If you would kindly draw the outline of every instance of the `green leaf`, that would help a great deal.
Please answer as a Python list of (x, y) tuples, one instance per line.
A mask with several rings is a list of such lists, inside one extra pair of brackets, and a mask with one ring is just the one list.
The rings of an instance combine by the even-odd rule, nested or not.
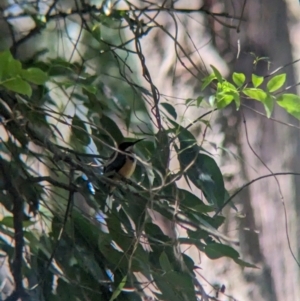
[(263, 102), (267, 96), (267, 93), (260, 89), (254, 88), (244, 88), (242, 92), (246, 95), (253, 99)]
[(121, 143), (122, 142), (124, 138), (122, 133), (119, 128), (119, 127), (115, 122), (114, 120), (107, 116), (103, 114), (100, 119), (101, 127), (105, 130), (110, 133), (117, 142), (117, 143)]
[[(120, 221), (120, 220), (117, 215), (111, 215), (110, 218), (107, 219), (107, 226), (111, 234), (111, 239), (116, 242), (119, 247), (123, 250), (128, 250), (132, 244), (132, 239), (126, 235), (124, 235)], [(123, 211), (125, 209), (124, 207)]]
[(234, 96), (234, 100), (237, 108), (237, 110), (239, 110), (240, 104), (240, 95), (239, 94), (235, 94)]
[(212, 65), (209, 66), (213, 69), (215, 77), (217, 78), (218, 82), (222, 82), (223, 80), (223, 78), (220, 72)]
[(6, 51), (0, 53), (0, 80), (7, 79), (12, 78), (10, 77), (15, 77), (20, 75), (22, 71), (22, 65), (20, 61), (14, 59), (9, 50)]
[(170, 241), (170, 237), (169, 237), (162, 232), (161, 228), (156, 225), (152, 223), (147, 222), (145, 225), (145, 232), (148, 236), (150, 240), (154, 239), (157, 240), (161, 240), (162, 242), (166, 242)]
[(207, 256), (211, 259), (217, 259), (224, 256), (229, 257), (233, 259), (238, 259), (239, 255), (239, 254), (236, 250), (231, 247), (227, 245), (216, 243), (210, 243), (212, 244), (208, 244), (205, 248), (205, 252)]
[(86, 146), (90, 144), (90, 137), (87, 131), (87, 128), (84, 122), (76, 115), (74, 115), (72, 122), (72, 135), (76, 138), (81, 142), (82, 142), (84, 146)]
[(9, 50), (7, 50), (0, 53), (0, 80), (1, 80), (6, 77), (7, 77), (8, 74), (7, 73), (8, 68), (7, 67), (9, 63), (9, 61), (13, 59), (11, 54)]
[(156, 272), (154, 272), (153, 275), (154, 280), (162, 295), (161, 294), (159, 300), (167, 300), (178, 301), (182, 301), (183, 299), (178, 293), (176, 289), (173, 285), (165, 274), (162, 275)]
[(198, 98), (197, 96), (196, 104), (198, 108), (202, 102), (204, 98), (205, 97), (200, 96)]
[(246, 79), (245, 75), (242, 73), (238, 73), (234, 72), (232, 76), (233, 81), (237, 86), (238, 87), (242, 86), (244, 83)]
[(178, 136), (180, 143), (180, 148), (177, 153), (178, 153), (178, 156), (181, 167), (183, 169), (185, 168), (194, 161), (195, 161), (199, 153), (199, 148), (197, 144), (197, 142), (194, 136), (187, 130), (183, 128), (180, 128), (180, 132)]
[(221, 172), (219, 168), (214, 159), (207, 155), (203, 154), (199, 154), (197, 159), (200, 164), (201, 161), (200, 168), (200, 173), (198, 177), (197, 183), (199, 183), (199, 187), (202, 187), (202, 191), (204, 192), (205, 196), (210, 203), (212, 203), (218, 207), (222, 205), (224, 201), (225, 190), (223, 177)]
[(282, 94), (277, 98), (277, 102), (279, 106), (283, 107), (286, 111), (295, 117), (300, 120), (300, 96), (293, 94)]
[(186, 163), (191, 160), (197, 156), (192, 165), (187, 172), (188, 177), (192, 182), (195, 186), (202, 190), (207, 200), (210, 204), (214, 204), (216, 207), (220, 207), (224, 203), (225, 193), (224, 182), (222, 174), (219, 168), (213, 158), (204, 154), (198, 153), (193, 148), (189, 150), (189, 154), (184, 152), (183, 154), (184, 156), (189, 155), (185, 160), (179, 156), (179, 160), (181, 164), (188, 160)]
[[(197, 299), (195, 295), (195, 292), (192, 277), (190, 277), (188, 273), (174, 271), (170, 271), (164, 275), (168, 280), (170, 284), (170, 287), (174, 287), (177, 292), (182, 294), (182, 292), (184, 296), (188, 296), (186, 300), (192, 301), (196, 301)], [(181, 298), (182, 301), (186, 298)]]
[(157, 273), (153, 273), (153, 275), (155, 282), (162, 294), (162, 295), (159, 299), (163, 300), (167, 300), (178, 301), (183, 300), (196, 301), (195, 291), (192, 279), (187, 273), (181, 272), (171, 271), (161, 275)]
[(114, 291), (110, 299), (108, 300), (111, 301), (112, 301), (116, 299), (121, 292), (125, 285), (127, 280), (127, 275), (125, 275), (121, 281), (118, 286)]
[(274, 92), (281, 88), (284, 84), (286, 80), (286, 74), (282, 74), (275, 76), (272, 78), (270, 80), (267, 85), (267, 88), (269, 92)]
[(28, 95), (26, 96), (31, 97), (32, 93), (32, 90), (30, 85), (25, 81), (18, 77), (14, 78), (12, 78), (5, 81), (1, 83), (5, 88), (12, 91), (23, 95)]
[(90, 93), (94, 95), (96, 94), (98, 90), (96, 86), (92, 85), (82, 85), (82, 89), (83, 89)]
[(114, 266), (118, 267), (119, 268), (127, 268), (128, 266), (128, 262), (126, 257), (124, 257), (124, 253), (117, 250), (112, 246), (112, 241), (109, 235), (110, 234), (103, 233), (99, 233), (98, 247), (103, 256)]
[(266, 99), (263, 101), (262, 102), (265, 108), (266, 114), (268, 118), (270, 118), (273, 111), (274, 105), (274, 100), (272, 96), (271, 95), (267, 95)]
[(255, 75), (256, 74), (252, 74), (252, 82), (254, 87), (256, 88), (260, 86), (263, 82), (264, 81), (264, 77)]
[(203, 79), (203, 83), (201, 87), (201, 91), (203, 91), (215, 78), (216, 80), (216, 77), (214, 73), (211, 74)]
[(197, 197), (197, 196), (186, 190), (182, 189), (178, 189), (179, 195), (181, 201), (180, 203), (183, 209), (186, 207), (194, 210), (200, 213), (205, 213), (214, 211), (214, 210), (213, 206), (205, 205), (202, 200)]
[(101, 42), (101, 31), (100, 24), (95, 24), (93, 27), (91, 32), (94, 38), (99, 42)]
[(222, 97), (221, 98), (218, 94), (219, 98), (217, 102), (217, 108), (220, 109), (227, 107), (232, 101), (233, 101), (234, 97), (233, 95), (226, 94), (222, 95)]
[[(89, 249), (90, 245), (84, 247), (84, 246), (78, 244), (74, 247), (73, 251), (73, 255), (77, 258), (80, 258), (79, 262), (78, 260), (78, 265), (82, 267), (82, 269), (89, 273), (96, 279), (105, 279), (106, 277), (103, 272), (96, 260), (93, 251)], [(84, 254), (84, 256), (81, 255)]]
[(43, 85), (48, 79), (48, 75), (40, 69), (38, 68), (30, 68), (26, 70), (22, 70), (22, 78), (25, 79), (25, 80), (37, 85)]
[[(14, 226), (13, 217), (9, 216), (7, 216), (3, 218), (0, 222), (0, 224), (9, 228), (14, 228)], [(24, 228), (26, 228), (35, 224), (35, 222), (34, 221), (26, 220), (22, 222)]]
[(243, 267), (254, 268), (258, 268), (256, 265), (246, 262), (238, 258), (233, 260), (238, 264)]
[[(81, 290), (79, 287), (80, 286), (70, 286), (70, 282), (69, 284), (68, 281), (63, 279), (63, 277), (60, 277), (57, 282), (56, 293), (57, 299), (60, 300), (70, 300), (70, 298), (70, 296), (75, 296), (80, 299), (82, 299), (83, 298)], [(75, 300), (77, 299), (73, 298), (71, 300)], [(67, 266), (67, 263), (65, 263), (65, 266)]]
[(195, 100), (191, 98), (189, 98), (185, 101), (185, 105), (187, 105)]
[[(154, 151), (150, 154), (148, 155), (152, 157), (152, 162), (153, 166), (157, 169), (164, 175), (165, 171), (169, 169), (170, 157), (170, 149), (168, 132), (163, 130), (164, 131), (158, 131), (156, 135), (154, 137), (157, 142), (157, 146)], [(159, 178), (157, 177), (157, 182)]]
[(0, 224), (9, 228), (13, 228), (14, 227), (13, 224), (13, 217), (11, 216), (7, 216), (3, 218), (0, 222)]
[(221, 109), (227, 106), (232, 102), (235, 97), (235, 96), (239, 94), (235, 86), (230, 83), (229, 82), (224, 80), (223, 82), (219, 82), (217, 85), (217, 91), (216, 95), (217, 103), (217, 108), (220, 109)]
[(12, 58), (8, 61), (7, 70), (6, 69), (7, 74), (7, 77), (14, 77), (20, 75), (22, 71), (22, 66), (21, 62), (18, 61)]
[(172, 266), (171, 265), (167, 255), (165, 252), (162, 252), (159, 258), (160, 265), (163, 271), (166, 272), (173, 270)]
[(161, 103), (161, 104), (168, 113), (176, 120), (177, 116), (177, 115), (176, 111), (174, 107), (168, 103)]

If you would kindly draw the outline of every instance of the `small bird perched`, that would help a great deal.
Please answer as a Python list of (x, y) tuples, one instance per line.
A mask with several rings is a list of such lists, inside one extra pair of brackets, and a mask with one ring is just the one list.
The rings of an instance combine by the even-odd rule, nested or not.
[(130, 142), (125, 142), (121, 143), (118, 147), (118, 150), (120, 150), (120, 152), (116, 151), (111, 157), (104, 167), (104, 175), (107, 174), (112, 174), (107, 177), (111, 178), (116, 178), (115, 174), (117, 174), (124, 178), (129, 179), (133, 173), (135, 169), (136, 165), (136, 159), (133, 150), (134, 145), (145, 139), (140, 139)]

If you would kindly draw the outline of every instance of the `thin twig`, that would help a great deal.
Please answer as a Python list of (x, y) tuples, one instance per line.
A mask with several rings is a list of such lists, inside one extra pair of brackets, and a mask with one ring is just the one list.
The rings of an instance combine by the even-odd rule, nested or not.
[(0, 169), (4, 183), (5, 188), (12, 197), (13, 205), (12, 213), (13, 215), (14, 237), (15, 245), (15, 251), (14, 258), (11, 269), (15, 284), (15, 289), (13, 293), (7, 300), (11, 301), (25, 298), (27, 295), (23, 286), (23, 277), (22, 273), (23, 259), (24, 235), (23, 230), (23, 225), (22, 223), (24, 214), (23, 213), (24, 200), (23, 199), (20, 192), (18, 191), (17, 186), (14, 182), (11, 176), (11, 172), (7, 166), (6, 167), (4, 163), (0, 164)]

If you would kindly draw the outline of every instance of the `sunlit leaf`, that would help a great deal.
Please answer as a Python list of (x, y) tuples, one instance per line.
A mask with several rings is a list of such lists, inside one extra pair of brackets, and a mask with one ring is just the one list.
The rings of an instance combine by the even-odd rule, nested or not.
[(260, 89), (252, 88), (246, 88), (242, 90), (243, 93), (253, 99), (263, 102), (267, 96), (267, 93)]
[(217, 91), (216, 95), (217, 103), (217, 108), (220, 109), (221, 109), (227, 106), (234, 100), (236, 94), (237, 96), (238, 94), (238, 92), (235, 86), (230, 83), (226, 81), (222, 81), (224, 82), (219, 82), (217, 85)]
[(267, 96), (262, 102), (265, 108), (266, 114), (268, 118), (270, 118), (273, 111), (274, 105), (274, 99), (271, 95), (267, 95)]
[(256, 88), (260, 86), (263, 82), (264, 81), (264, 77), (255, 75), (256, 74), (252, 74), (252, 82), (254, 87)]
[(217, 68), (212, 65), (209, 66), (213, 69), (214, 74), (218, 81), (218, 82), (222, 82), (223, 80), (223, 78), (221, 74), (218, 70)]
[(121, 292), (125, 285), (127, 280), (127, 275), (125, 275), (121, 281), (116, 289), (114, 290), (112, 295), (110, 299), (108, 300), (111, 301), (112, 301), (116, 299)]
[(242, 86), (244, 83), (246, 79), (245, 75), (242, 73), (238, 73), (234, 72), (232, 76), (233, 81), (237, 86), (238, 87)]
[(203, 84), (201, 86), (201, 91), (203, 91), (214, 79), (218, 79), (217, 78), (213, 72), (212, 74), (211, 74), (203, 79)]
[(281, 88), (284, 84), (286, 80), (286, 74), (279, 74), (281, 75), (277, 75), (270, 79), (267, 85), (267, 88), (269, 92), (274, 92)]
[(234, 95), (234, 99), (237, 109), (238, 111), (240, 107), (240, 95), (235, 93)]
[(298, 119), (300, 119), (300, 96), (293, 94), (282, 94), (277, 98), (277, 102), (279, 106), (283, 107), (286, 111)]

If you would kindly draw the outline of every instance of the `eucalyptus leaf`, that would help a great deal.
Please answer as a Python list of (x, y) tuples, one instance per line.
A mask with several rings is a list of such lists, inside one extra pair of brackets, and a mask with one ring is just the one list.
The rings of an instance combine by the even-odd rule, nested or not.
[(229, 257), (233, 259), (238, 259), (239, 255), (239, 253), (231, 247), (230, 246), (218, 243), (210, 243), (212, 244), (208, 244), (205, 248), (205, 252), (207, 256), (211, 259), (217, 259), (224, 256)]
[(76, 115), (74, 115), (72, 122), (72, 133), (73, 137), (77, 139), (85, 146), (89, 145), (91, 140), (90, 139), (86, 125), (84, 121)]
[(167, 103), (161, 103), (161, 104), (168, 113), (175, 119), (177, 118), (177, 114), (175, 109), (171, 104)]

